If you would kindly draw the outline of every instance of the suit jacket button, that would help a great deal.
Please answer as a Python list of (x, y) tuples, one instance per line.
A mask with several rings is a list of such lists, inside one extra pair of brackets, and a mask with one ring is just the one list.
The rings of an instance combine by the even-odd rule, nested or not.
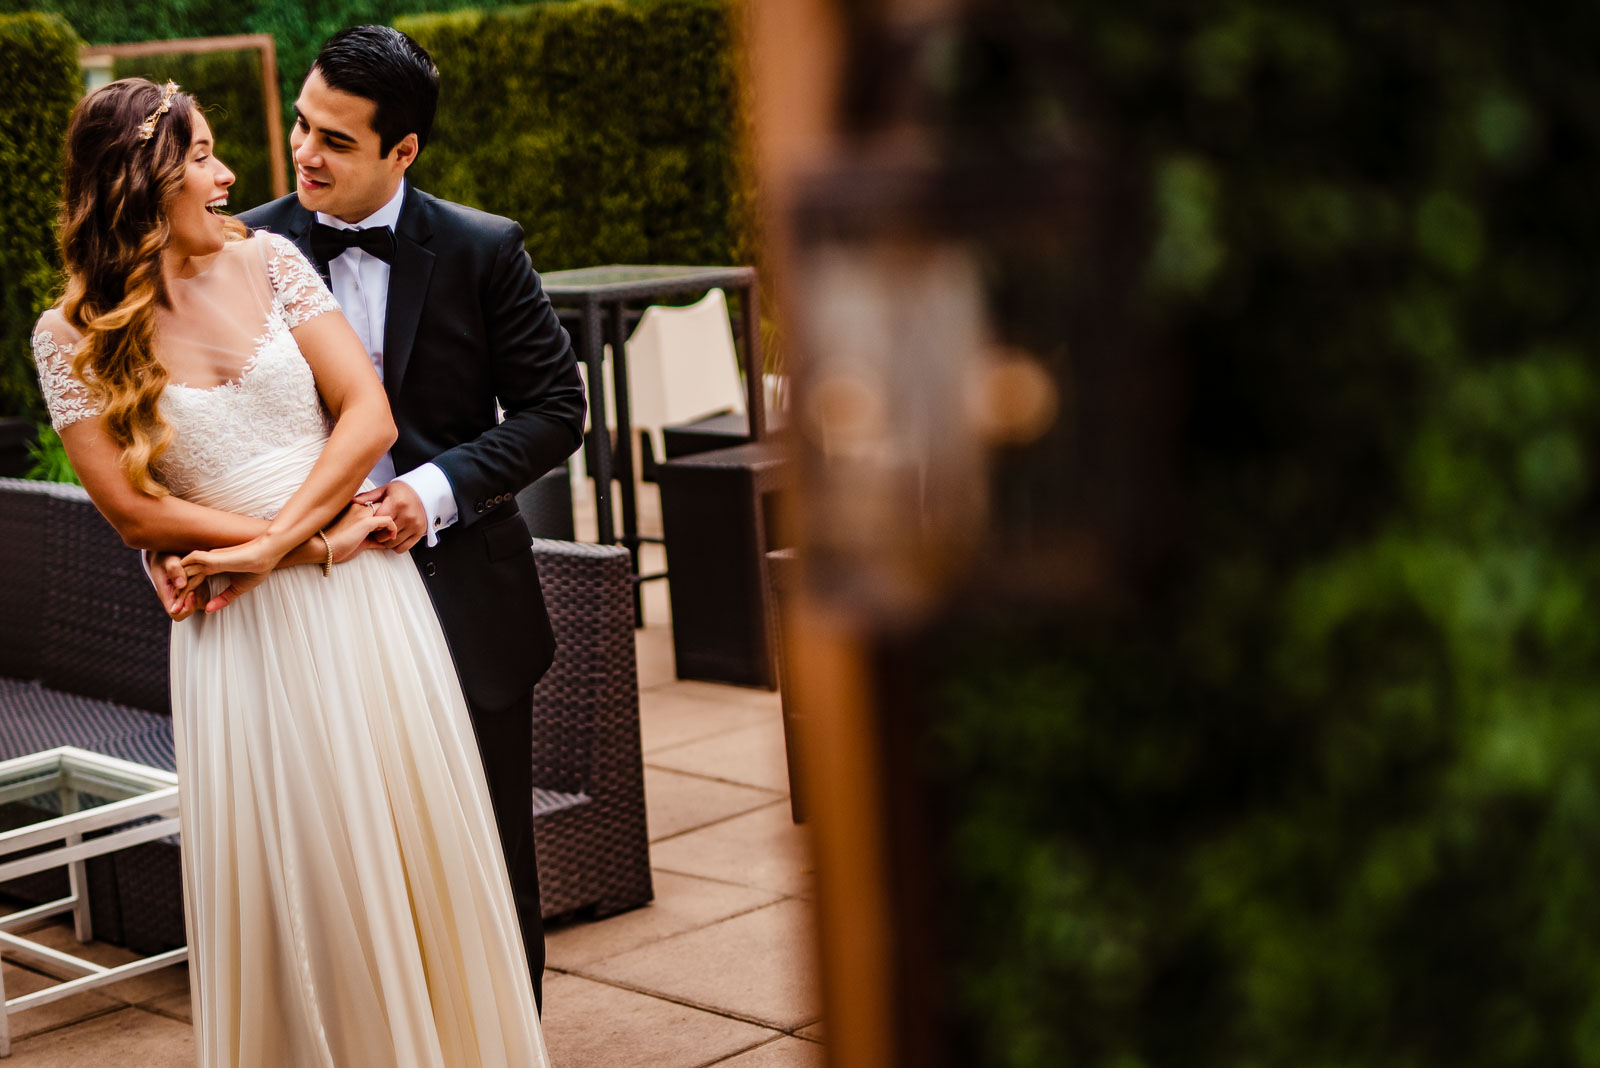
[(425, 563), (423, 569), (426, 576), (433, 577), (436, 573), (436, 566), (434, 562), (430, 561)]
[(476, 512), (481, 514), (485, 510), (485, 506), (484, 502), (476, 502)]

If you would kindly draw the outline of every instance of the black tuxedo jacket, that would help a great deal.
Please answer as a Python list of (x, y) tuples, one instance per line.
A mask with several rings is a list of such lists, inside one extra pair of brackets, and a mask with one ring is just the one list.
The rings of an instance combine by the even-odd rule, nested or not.
[[(408, 185), (396, 229), (384, 334), (384, 382), (399, 433), (391, 455), (400, 474), (431, 461), (444, 472), (454, 492), (459, 517), (430, 550), (423, 541), (411, 551), (436, 607), (466, 695), (478, 710), (503, 709), (528, 692), (552, 661), (554, 643), (529, 545), (529, 531), (518, 512), (514, 494), (567, 458), (580, 445), (586, 405), (572, 347), (533, 270), (518, 223), (430, 196)], [(242, 214), (241, 222), (290, 238), (313, 263), (309, 238), (313, 217), (292, 194)], [(504, 422), (497, 422), (496, 401), (504, 411)]]

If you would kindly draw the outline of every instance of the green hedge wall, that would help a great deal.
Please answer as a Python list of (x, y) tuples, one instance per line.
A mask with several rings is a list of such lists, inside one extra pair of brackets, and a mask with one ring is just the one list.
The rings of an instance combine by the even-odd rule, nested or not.
[[(1600, 1064), (1600, 469), (1600, 304), (1593, 291), (1600, 232), (1600, 9), (1579, 5), (1243, 3), (1217, 5), (1078, 3), (1019, 37), (974, 41), (953, 111), (1034, 139), (1074, 125), (1128, 189), (1144, 191), (1149, 216), (1118, 221), (1143, 263), (1140, 283), (1105, 303), (1144, 323), (1147, 344), (1174, 355), (1183, 408), (1172, 524), (1176, 549), (1144, 597), (1110, 621), (1079, 617), (1033, 628), (968, 612), (946, 646), (929, 653), (929, 764), (949, 815), (945, 930), (929, 935), (957, 958), (951, 996), (962, 1030), (948, 1063), (972, 1066), (1120, 1068), (1477, 1068)], [(1039, 333), (1068, 349), (1095, 324), (1058, 315)]]
[(494, 12), (467, 11), (398, 20), (397, 25), (429, 49), (443, 72), (442, 102), (433, 138), (414, 169), (416, 183), (433, 193), (521, 221), (535, 262), (543, 270), (611, 263), (752, 263), (754, 253), (743, 155), (736, 8), (726, 0), (575, 0)]
[(265, 108), (260, 88), (260, 55), (254, 50), (205, 54), (180, 54), (119, 58), (113, 66), (113, 77), (143, 76), (159, 84), (170, 78), (198, 99), (213, 130), (218, 157), (236, 174), (236, 182), (230, 191), (230, 210), (242, 211), (272, 198), (271, 167), (266, 128)]
[[(131, 0), (115, 4), (94, 0), (0, 0), (0, 12), (43, 11), (61, 14), (92, 44), (107, 44), (253, 33), (270, 33), (275, 39), (285, 115), (320, 44), (335, 32), (357, 24), (390, 23), (402, 15), (426, 11), (452, 10), (465, 6), (468, 0), (328, 0), (314, 4), (299, 0), (247, 0), (239, 4), (218, 4), (210, 0)], [(479, 0), (474, 0), (473, 7), (496, 6)]]
[(0, 117), (0, 331), (0, 415), (43, 415), (30, 350), (30, 336), (35, 319), (55, 299), (59, 268), (55, 231), (61, 186), (62, 149), (68, 118), (83, 89), (77, 54), (82, 43), (66, 21), (56, 16), (24, 14), (0, 16)]
[[(139, 0), (116, 6), (89, 0), (0, 0), (0, 10), (46, 10), (61, 13), (93, 44), (269, 32), (276, 42), (286, 124), (303, 75), (323, 39), (342, 28), (368, 22), (393, 23), (419, 39), (435, 55), (445, 78), (435, 141), (419, 162), (415, 177), (429, 191), (522, 220), (541, 270), (601, 262), (755, 262), (754, 227), (747, 162), (740, 154), (745, 117), (739, 101), (737, 13), (730, 0), (575, 0), (504, 9), (480, 0), (464, 11), (465, 0), (343, 0), (317, 5), (265, 0), (225, 9), (205, 0)], [(255, 156), (257, 119), (254, 78), (241, 54), (209, 58), (174, 56), (118, 62), (116, 72), (177, 80), (215, 110), (226, 161), (241, 174), (234, 205), (242, 210), (266, 198), (265, 149)]]

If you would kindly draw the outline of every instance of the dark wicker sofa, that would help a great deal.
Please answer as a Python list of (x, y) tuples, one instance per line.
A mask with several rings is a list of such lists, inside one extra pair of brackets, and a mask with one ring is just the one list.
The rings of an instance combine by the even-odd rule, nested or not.
[[(0, 544), (6, 545), (10, 564), (0, 576), (0, 760), (69, 744), (173, 771), (168, 672), (170, 622), (161, 610), (138, 561), (77, 487), (0, 478)], [(543, 909), (547, 917), (576, 911), (603, 916), (642, 904), (652, 897), (643, 791), (629, 557), (621, 547), (538, 540), (532, 543), (558, 644), (555, 662), (535, 692), (534, 812)], [(178, 841), (171, 838), (91, 861), (89, 882), (96, 937), (148, 953), (184, 944)], [(33, 904), (65, 895), (65, 872), (49, 872), (0, 886), (0, 894)]]

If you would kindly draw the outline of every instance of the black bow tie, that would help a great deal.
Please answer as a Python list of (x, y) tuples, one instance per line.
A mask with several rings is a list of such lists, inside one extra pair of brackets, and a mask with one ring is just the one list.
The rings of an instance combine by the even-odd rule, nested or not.
[(350, 248), (358, 248), (388, 263), (392, 263), (396, 245), (394, 233), (390, 227), (372, 227), (357, 229), (338, 228), (319, 223), (313, 223), (310, 239), (311, 248), (314, 256), (323, 267)]

